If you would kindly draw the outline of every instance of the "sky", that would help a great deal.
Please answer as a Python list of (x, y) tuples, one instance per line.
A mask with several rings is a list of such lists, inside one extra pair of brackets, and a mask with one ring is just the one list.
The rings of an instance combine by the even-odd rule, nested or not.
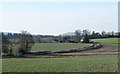
[(7, 2), (118, 2), (120, 0), (2, 0), (0, 1)]
[(0, 3), (1, 7), (2, 15), (2, 22), (1, 31), (6, 32), (20, 32), (21, 30), (25, 30), (33, 34), (52, 35), (57, 35), (68, 32), (73, 32), (78, 29), (82, 30), (87, 29), (91, 31), (99, 31), (97, 32), (106, 31), (118, 31), (118, 2), (2, 2)]

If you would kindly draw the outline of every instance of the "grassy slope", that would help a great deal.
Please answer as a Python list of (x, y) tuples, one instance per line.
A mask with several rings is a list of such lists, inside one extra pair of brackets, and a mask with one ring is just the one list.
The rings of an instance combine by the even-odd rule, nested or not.
[(78, 43), (80, 44), (74, 43), (37, 43), (33, 46), (31, 51), (45, 51), (49, 50), (50, 51), (54, 51), (67, 50), (75, 48), (79, 48), (89, 46), (89, 44), (82, 44)]
[(93, 57), (78, 57), (74, 58), (70, 57), (72, 58), (68, 57), (70, 58), (31, 58), (27, 59), (21, 58), (17, 58), (3, 59), (3, 72), (113, 72), (118, 70), (118, 61), (117, 57), (98, 57), (100, 58), (96, 57), (92, 58)]
[(120, 39), (120, 38), (102, 38), (104, 39), (91, 39), (91, 41), (98, 42), (103, 43), (101, 44), (113, 45), (118, 45), (119, 44), (120, 46), (120, 42), (118, 42), (118, 39)]

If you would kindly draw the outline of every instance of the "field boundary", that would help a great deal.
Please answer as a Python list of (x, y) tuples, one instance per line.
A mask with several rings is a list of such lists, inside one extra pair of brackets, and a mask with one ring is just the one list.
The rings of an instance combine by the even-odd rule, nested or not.
[(103, 47), (104, 46), (99, 43), (95, 43), (94, 45), (82, 48), (75, 49), (71, 49), (66, 51), (62, 51), (54, 52), (55, 53), (66, 53), (79, 52), (91, 50), (98, 49)]
[[(3, 58), (32, 58), (33, 57), (34, 58), (47, 57), (45, 56), (50, 57), (65, 56), (63, 55), (59, 55), (61, 54), (68, 53), (81, 52), (91, 50), (99, 49), (103, 47), (103, 45), (101, 45), (101, 44), (96, 42), (95, 44), (90, 46), (76, 49), (72, 49), (65, 51), (56, 51), (58, 52), (44, 51), (34, 52), (30, 52), (26, 54), (24, 54), (17, 56), (12, 55), (14, 56), (3, 56)], [(67, 56), (72, 56), (70, 55), (64, 55)], [(80, 56), (84, 55), (85, 57), (85, 54), (83, 54)], [(76, 56), (77, 56), (77, 55), (76, 54)]]

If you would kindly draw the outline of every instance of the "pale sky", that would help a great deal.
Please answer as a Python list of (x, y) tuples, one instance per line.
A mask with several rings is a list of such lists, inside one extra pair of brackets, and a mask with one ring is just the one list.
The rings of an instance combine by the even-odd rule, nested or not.
[(87, 29), (91, 31), (113, 31), (118, 31), (118, 7), (117, 2), (1, 2), (2, 6), (1, 11), (2, 9), (2, 31), (9, 32), (20, 32), (21, 30), (25, 30), (29, 32), (34, 34), (53, 35), (58, 35), (67, 32), (73, 32), (78, 29), (83, 30), (83, 29)]
[(7, 2), (118, 2), (120, 0), (2, 0), (0, 1)]

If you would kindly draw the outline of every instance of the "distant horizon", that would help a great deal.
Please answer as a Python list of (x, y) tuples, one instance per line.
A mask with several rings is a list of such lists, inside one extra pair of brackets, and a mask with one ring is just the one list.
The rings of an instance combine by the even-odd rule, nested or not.
[(30, 32), (31, 34), (50, 35), (59, 35), (68, 32), (76, 32), (74, 31), (78, 29), (82, 30), (87, 29), (91, 31), (101, 32), (102, 31), (107, 31), (105, 32), (113, 31), (117, 32), (118, 30), (118, 3), (116, 2), (69, 2), (43, 2), (45, 3), (39, 2), (4, 2), (0, 5), (2, 5), (2, 15), (3, 19), (2, 20), (2, 24), (1, 31), (6, 32), (15, 32), (20, 33), (21, 30), (24, 30)]
[[(33, 35), (46, 35), (57, 36), (62, 35), (66, 33), (72, 33), (76, 31), (65, 32), (57, 35), (51, 34), (46, 34), (34, 33), (30, 33), (28, 30), (27, 32)], [(20, 32), (13, 32), (3, 31), (1, 32), (8, 33), (22, 33)], [(101, 34), (102, 30), (101, 32), (99, 31), (95, 31), (96, 34), (97, 32)], [(105, 31), (107, 34), (107, 32), (111, 32), (113, 31)], [(93, 31), (88, 30), (92, 33)], [(115, 31), (113, 32), (118, 32), (119, 31)], [(26, 31), (25, 29), (24, 31)], [(81, 31), (83, 31), (82, 29)]]

